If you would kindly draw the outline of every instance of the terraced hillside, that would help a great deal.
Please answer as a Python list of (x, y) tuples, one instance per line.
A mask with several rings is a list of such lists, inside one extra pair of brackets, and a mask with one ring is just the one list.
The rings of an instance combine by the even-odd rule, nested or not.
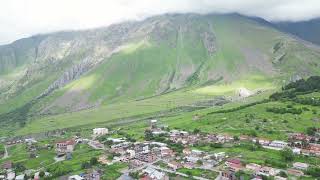
[(255, 93), (269, 92), (279, 87), (284, 83), (303, 77), (319, 74), (320, 53), (314, 49), (310, 49), (306, 45), (279, 31), (248, 18), (236, 15), (208, 15), (182, 14), (153, 17), (140, 22), (128, 22), (94, 30), (74, 32), (63, 32), (38, 36), (20, 40), (15, 43), (0, 47), (0, 92), (0, 121), (5, 125), (11, 124), (6, 133), (14, 129), (21, 128), (22, 135), (28, 131), (39, 131), (108, 121), (113, 119), (153, 113), (182, 106), (195, 104), (200, 101), (207, 101), (223, 95), (230, 100), (241, 87)]

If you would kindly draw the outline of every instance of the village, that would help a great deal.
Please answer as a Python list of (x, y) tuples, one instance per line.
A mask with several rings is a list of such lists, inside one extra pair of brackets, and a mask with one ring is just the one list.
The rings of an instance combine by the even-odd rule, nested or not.
[[(111, 131), (107, 128), (94, 128), (92, 131), (91, 139), (76, 136), (46, 145), (46, 148), (53, 149), (55, 155), (53, 164), (72, 160), (75, 148), (80, 145), (85, 145), (93, 150), (101, 152), (97, 156), (91, 157), (89, 162), (80, 162), (83, 170), (81, 173), (68, 172), (66, 175), (62, 173), (57, 175), (40, 166), (37, 170), (29, 169), (23, 169), (22, 173), (12, 161), (5, 161), (1, 164), (0, 179), (17, 180), (32, 179), (36, 180), (41, 179), (95, 180), (104, 179), (102, 175), (110, 173), (98, 167), (102, 166), (110, 166), (121, 163), (127, 165), (119, 171), (121, 176), (116, 179), (167, 180), (176, 178), (185, 179), (196, 179), (203, 180), (210, 179), (225, 180), (248, 179), (276, 179), (280, 180), (291, 179), (299, 179), (303, 177), (311, 177), (306, 172), (311, 168), (319, 168), (317, 163), (310, 164), (306, 161), (302, 162), (298, 161), (302, 157), (313, 157), (318, 160), (320, 153), (320, 138), (319, 134), (312, 136), (301, 133), (292, 133), (288, 135), (288, 141), (271, 140), (244, 135), (238, 136), (231, 136), (227, 134), (214, 134), (202, 133), (200, 129), (196, 129), (192, 132), (170, 128), (166, 126), (160, 126), (157, 120), (150, 120), (150, 125), (145, 131), (145, 135), (144, 140), (138, 141), (129, 137), (112, 136), (117, 131)], [(224, 150), (229, 149), (246, 145), (253, 151), (257, 149), (264, 149), (271, 152), (283, 154), (284, 161), (289, 161), (283, 166), (270, 162), (261, 164), (244, 160), (242, 156)], [(6, 142), (7, 147), (17, 144), (25, 144), (32, 158), (37, 158), (37, 140), (33, 138), (29, 138), (24, 140)], [(211, 149), (206, 151), (204, 147), (208, 147)], [(294, 157), (298, 157), (296, 162)]]

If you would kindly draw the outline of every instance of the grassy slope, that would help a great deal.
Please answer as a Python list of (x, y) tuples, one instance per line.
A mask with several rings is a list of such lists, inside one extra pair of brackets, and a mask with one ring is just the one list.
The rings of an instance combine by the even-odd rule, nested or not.
[[(309, 62), (319, 61), (319, 54), (307, 49), (303, 46), (285, 35), (267, 27), (262, 26), (250, 20), (236, 16), (210, 16), (209, 21), (214, 29), (204, 29), (214, 31), (216, 38), (217, 50), (213, 56), (209, 56), (199, 38), (199, 29), (177, 34), (176, 48), (171, 47), (166, 40), (158, 42), (152, 39), (134, 42), (125, 49), (106, 60), (95, 69), (86, 75), (46, 98), (35, 107), (39, 109), (53, 102), (57, 98), (69, 91), (79, 91), (89, 94), (89, 101), (94, 102), (102, 99), (102, 104), (99, 108), (80, 112), (63, 114), (55, 116), (33, 119), (26, 127), (19, 131), (20, 134), (43, 131), (49, 129), (54, 129), (107, 121), (111, 119), (143, 114), (163, 110), (174, 104), (170, 107), (179, 106), (205, 99), (211, 96), (220, 95), (232, 95), (237, 88), (244, 87), (251, 90), (262, 89), (274, 89), (280, 85), (282, 79), (286, 79), (296, 72), (300, 72), (297, 63), (307, 58)], [(252, 62), (248, 62), (243, 52), (243, 48), (252, 49), (267, 57), (266, 63), (270, 64), (274, 57), (272, 50), (277, 41), (285, 41), (287, 45), (285, 50), (289, 55), (285, 57), (284, 63), (276, 65), (276, 72), (280, 68), (287, 72), (283, 74), (274, 74), (265, 71), (263, 65), (253, 63), (261, 59), (256, 59)], [(194, 72), (202, 63), (196, 83), (187, 93), (183, 90), (163, 96), (158, 96), (142, 101), (133, 101), (136, 99), (152, 97), (166, 86), (172, 88), (177, 87), (177, 81), (162, 81), (168, 79), (174, 73), (176, 79), (182, 78), (183, 69), (186, 66)], [(224, 81), (204, 88), (199, 85), (218, 78), (224, 76)], [(315, 75), (319, 70), (309, 64), (302, 68)], [(192, 25), (202, 27), (205, 23), (194, 21)], [(173, 30), (168, 32), (168, 38), (176, 37)], [(63, 107), (55, 111), (63, 113)], [(189, 84), (182, 81), (182, 86)]]
[[(217, 110), (206, 110), (198, 112), (189, 113), (179, 117), (174, 117), (166, 119), (163, 119), (163, 123), (167, 123), (169, 126), (186, 129), (191, 131), (195, 128), (198, 128), (206, 132), (224, 132), (237, 135), (249, 133), (253, 131), (256, 131), (258, 135), (264, 137), (272, 139), (286, 139), (286, 133), (293, 132), (305, 132), (308, 127), (320, 127), (319, 123), (314, 123), (313, 119), (319, 116), (311, 111), (314, 109), (319, 113), (320, 107), (305, 105), (296, 104), (292, 102), (268, 102), (270, 103), (261, 104), (242, 109), (234, 112), (212, 114), (208, 114), (209, 111), (213, 112)], [(311, 110), (309, 111), (304, 111), (301, 115), (285, 114), (276, 114), (266, 111), (266, 107), (285, 107), (289, 104), (293, 104), (294, 107), (299, 108), (305, 107)], [(201, 118), (198, 122), (191, 119), (196, 114), (200, 114)], [(222, 109), (229, 109), (233, 106), (227, 105), (229, 106)], [(247, 115), (251, 115), (253, 117), (248, 117)]]

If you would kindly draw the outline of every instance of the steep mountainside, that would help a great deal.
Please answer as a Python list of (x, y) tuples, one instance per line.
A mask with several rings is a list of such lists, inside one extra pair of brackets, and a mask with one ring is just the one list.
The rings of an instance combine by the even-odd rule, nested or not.
[[(104, 107), (119, 103), (144, 100), (149, 98), (160, 99), (168, 94), (175, 93), (182, 99), (191, 99), (196, 102), (199, 94), (212, 96), (229, 94), (238, 89), (248, 89), (254, 92), (275, 88), (287, 81), (320, 73), (320, 53), (287, 35), (251, 19), (237, 15), (209, 15), (182, 14), (178, 15), (167, 15), (152, 17), (140, 22), (128, 22), (94, 30), (71, 32), (63, 32), (37, 36), (20, 40), (12, 44), (0, 47), (0, 114), (0, 121), (25, 121), (39, 118), (43, 115), (56, 114), (93, 108), (103, 111)], [(186, 92), (190, 91), (194, 93), (192, 98)]]

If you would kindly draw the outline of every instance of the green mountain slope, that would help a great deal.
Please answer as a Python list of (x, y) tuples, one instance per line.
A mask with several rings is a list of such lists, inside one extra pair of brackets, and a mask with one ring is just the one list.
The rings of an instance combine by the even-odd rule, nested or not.
[[(217, 96), (234, 96), (241, 87), (254, 92), (261, 92), (274, 89), (289, 81), (302, 77), (319, 74), (320, 53), (316, 50), (308, 48), (302, 43), (272, 28), (248, 18), (236, 15), (207, 15), (183, 14), (181, 15), (165, 15), (150, 18), (140, 22), (129, 22), (95, 30), (75, 32), (67, 32), (45, 35), (31, 47), (33, 53), (37, 52), (31, 58), (13, 65), (2, 66), (6, 69), (11, 69), (2, 73), (0, 80), (8, 83), (3, 83), (0, 98), (0, 112), (7, 115), (0, 117), (1, 121), (12, 119), (21, 120), (14, 115), (13, 110), (33, 100), (27, 111), (24, 119), (27, 123), (29, 130), (40, 122), (51, 122), (50, 129), (66, 127), (65, 122), (73, 122), (68, 127), (104, 121), (111, 119), (154, 112), (211, 99)], [(18, 61), (15, 57), (8, 61), (1, 51), (0, 60), (5, 62)], [(19, 72), (17, 76), (12, 75), (15, 71)], [(109, 114), (114, 112), (119, 113), (115, 116)], [(135, 106), (145, 106), (141, 110)], [(51, 115), (65, 113), (56, 117)], [(10, 76), (14, 77), (8, 80)]]

